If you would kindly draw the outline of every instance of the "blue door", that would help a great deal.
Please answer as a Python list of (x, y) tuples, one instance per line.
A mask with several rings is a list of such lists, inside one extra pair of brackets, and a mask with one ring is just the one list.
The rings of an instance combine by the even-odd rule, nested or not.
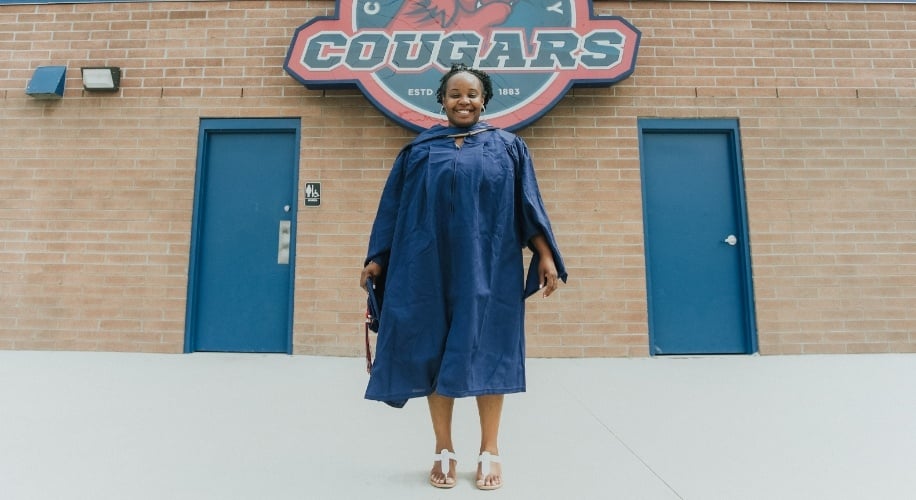
[(186, 326), (186, 351), (260, 352), (291, 353), (295, 231), (299, 145), (299, 119), (203, 119), (200, 126), (197, 180), (190, 258), (188, 304)]
[(649, 320), (650, 350), (653, 355), (686, 354), (724, 354), (751, 353), (757, 351), (742, 173), (737, 120), (681, 120), (643, 119), (639, 122)]

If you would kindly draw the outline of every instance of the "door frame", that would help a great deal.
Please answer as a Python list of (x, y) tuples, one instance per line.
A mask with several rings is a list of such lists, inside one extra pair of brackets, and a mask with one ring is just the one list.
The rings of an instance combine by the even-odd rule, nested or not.
[(744, 321), (745, 325), (747, 354), (754, 354), (758, 352), (758, 338), (756, 324), (756, 317), (746, 199), (740, 138), (740, 124), (738, 118), (638, 118), (638, 129), (643, 218), (644, 246), (647, 298), (649, 349), (650, 356), (655, 356), (654, 311), (651, 272), (649, 262), (651, 250), (648, 236), (651, 229), (648, 217), (646, 171), (641, 159), (645, 157), (643, 135), (649, 133), (723, 133), (728, 136), (729, 146), (729, 153), (733, 167), (732, 187), (735, 193), (737, 232), (739, 240), (740, 282), (746, 307)]
[[(196, 333), (193, 329), (197, 312), (198, 267), (202, 221), (203, 194), (207, 183), (206, 161), (208, 157), (208, 136), (213, 133), (226, 132), (293, 132), (298, 153), (301, 142), (301, 118), (213, 118), (201, 117), (199, 125), (197, 155), (189, 253), (188, 277), (185, 328), (184, 353), (196, 352), (193, 350)], [(293, 191), (291, 199), (293, 200), (290, 217), (289, 284), (286, 354), (293, 354), (293, 339), (295, 284), (296, 240), (297, 228), (300, 154), (295, 154), (291, 184)]]

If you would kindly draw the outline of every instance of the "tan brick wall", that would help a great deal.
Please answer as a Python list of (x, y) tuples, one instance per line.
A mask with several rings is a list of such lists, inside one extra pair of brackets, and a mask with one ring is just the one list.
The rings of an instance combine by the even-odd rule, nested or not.
[[(199, 117), (302, 117), (300, 182), (322, 181), (322, 207), (299, 210), (294, 344), (296, 354), (359, 354), (363, 295), (356, 283), (379, 190), (395, 153), (413, 134), (385, 118), (356, 91), (309, 91), (285, 74), (282, 65), (293, 30), (314, 16), (333, 14), (334, 1), (178, 2), (0, 7), (0, 348), (181, 352), (183, 345), (189, 242)], [(643, 32), (636, 73), (628, 80), (608, 89), (575, 89), (541, 120), (519, 132), (531, 145), (543, 192), (572, 276), (556, 298), (529, 302), (529, 354), (533, 356), (646, 356), (648, 348), (640, 182), (636, 127), (637, 117), (735, 117), (740, 119), (761, 353), (916, 352), (916, 28), (916, 5), (595, 1), (595, 13), (622, 15)], [(68, 65), (66, 97), (58, 102), (35, 101), (23, 93), (34, 67), (49, 64)], [(81, 90), (78, 67), (103, 63), (125, 68), (119, 95), (89, 95)]]

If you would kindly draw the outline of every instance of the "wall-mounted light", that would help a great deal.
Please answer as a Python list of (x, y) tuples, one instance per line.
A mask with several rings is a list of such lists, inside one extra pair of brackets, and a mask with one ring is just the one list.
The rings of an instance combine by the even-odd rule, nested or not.
[(83, 88), (88, 91), (117, 91), (119, 86), (121, 71), (120, 67), (83, 67), (81, 70)]
[(63, 96), (65, 83), (66, 70), (66, 66), (41, 66), (36, 68), (26, 88), (26, 94), (36, 99), (42, 99), (46, 100), (55, 99), (59, 99)]

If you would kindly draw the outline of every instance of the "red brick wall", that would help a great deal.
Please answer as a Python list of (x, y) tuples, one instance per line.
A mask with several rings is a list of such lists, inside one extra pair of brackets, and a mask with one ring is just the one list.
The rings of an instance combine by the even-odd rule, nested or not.
[[(315, 16), (333, 14), (334, 1), (178, 2), (0, 7), (0, 348), (181, 352), (183, 345), (190, 226), (199, 117), (302, 117), (300, 182), (322, 181), (322, 207), (299, 208), (294, 352), (305, 354), (354, 355), (360, 351), (362, 296), (357, 279), (379, 190), (395, 153), (413, 134), (385, 118), (356, 91), (309, 91), (285, 74), (282, 61), (295, 28)], [(916, 352), (916, 14), (915, 5), (700, 2), (595, 2), (595, 12), (624, 16), (644, 33), (634, 76), (610, 89), (575, 89), (539, 121), (521, 131), (534, 153), (541, 187), (571, 272), (570, 283), (549, 300), (532, 299), (527, 310), (530, 356), (646, 356), (648, 343), (640, 184), (636, 126), (637, 117), (732, 117), (740, 119), (761, 353)], [(60, 63), (69, 67), (65, 97), (57, 102), (36, 101), (23, 93), (35, 66)], [(125, 69), (118, 95), (89, 95), (80, 90), (79, 66), (113, 64)]]

